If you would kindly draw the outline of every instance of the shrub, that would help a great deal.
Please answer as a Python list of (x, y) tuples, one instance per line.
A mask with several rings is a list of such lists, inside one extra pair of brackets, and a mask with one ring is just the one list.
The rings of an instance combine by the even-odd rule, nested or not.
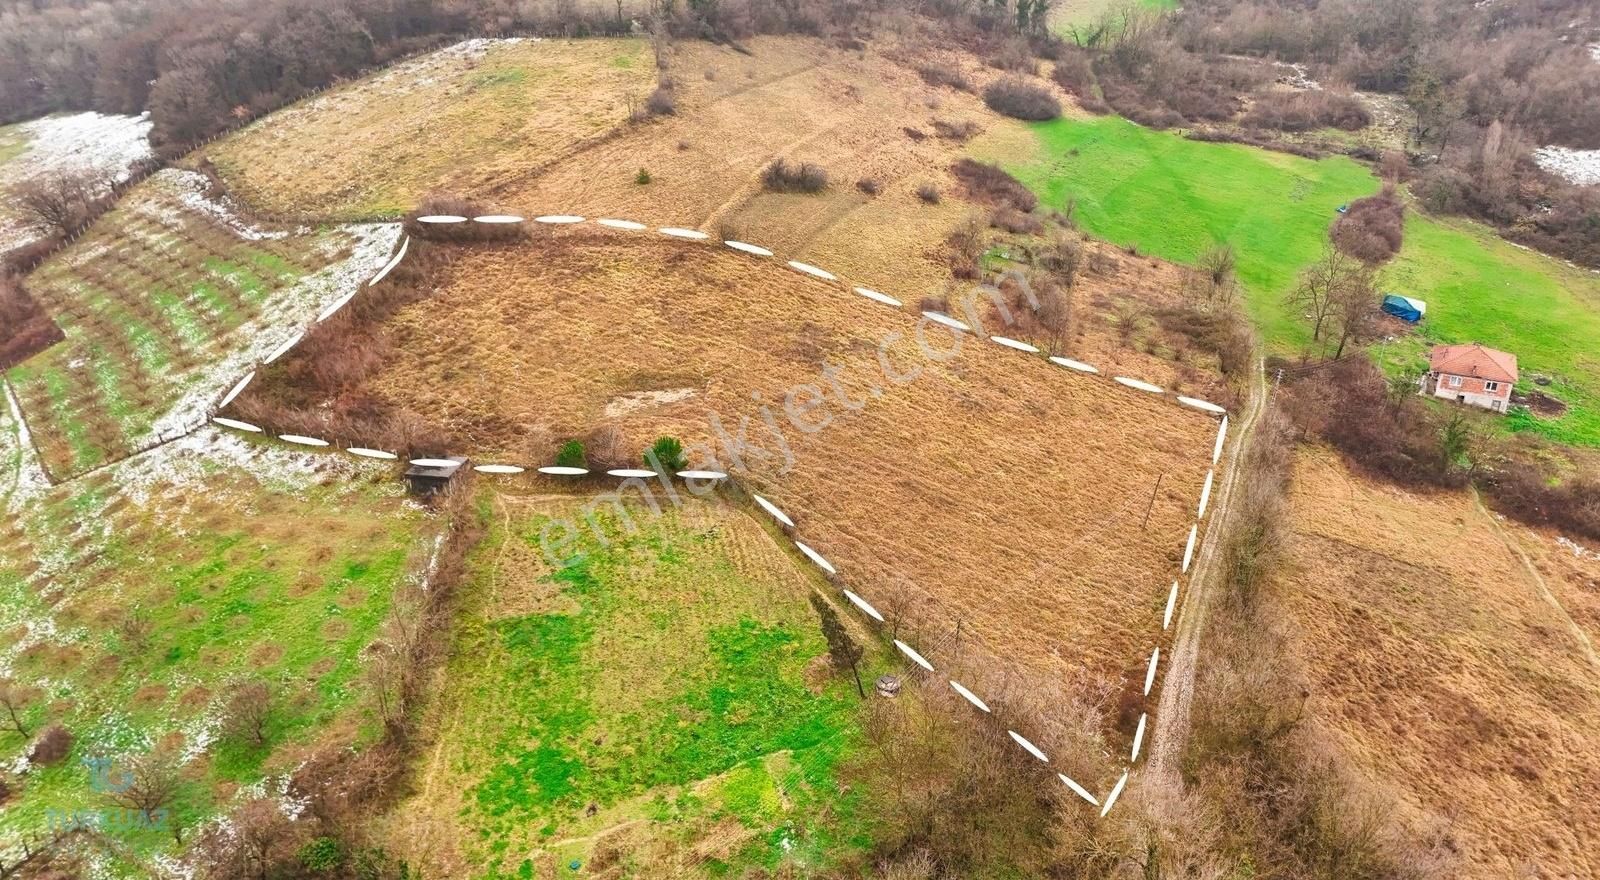
[(1015, 38), (1005, 42), (987, 61), (988, 66), (1007, 72), (1031, 75), (1036, 75), (1038, 71), (1038, 63), (1025, 39)]
[(964, 121), (952, 122), (941, 119), (934, 119), (931, 124), (936, 136), (945, 139), (964, 142), (982, 131), (981, 127), (974, 121)]
[(664, 82), (655, 88), (645, 102), (644, 110), (648, 116), (655, 116), (674, 115), (676, 111), (676, 102), (675, 91), (669, 82)]
[(917, 73), (926, 84), (937, 87), (949, 87), (962, 91), (972, 91), (972, 84), (956, 66), (939, 63), (927, 63), (917, 67)]
[(1404, 206), (1391, 189), (1387, 189), (1379, 195), (1363, 198), (1351, 203), (1344, 214), (1335, 222), (1330, 233), (1333, 241), (1342, 251), (1370, 265), (1382, 264), (1398, 253), (1403, 243), (1403, 224)]
[(1320, 90), (1290, 91), (1275, 90), (1257, 94), (1249, 111), (1240, 121), (1244, 125), (1293, 132), (1298, 132), (1327, 127), (1334, 127), (1350, 131), (1359, 130), (1372, 122), (1371, 114), (1359, 99), (1351, 95)]
[(938, 189), (934, 184), (926, 182), (918, 185), (916, 192), (917, 197), (926, 204), (938, 204), (940, 201), (940, 193)]
[(927, 138), (927, 134), (919, 129), (907, 126), (901, 129), (907, 138), (915, 142), (923, 141)]
[(997, 166), (978, 162), (964, 157), (951, 167), (952, 172), (963, 185), (968, 195), (976, 201), (998, 207), (1007, 207), (1022, 213), (1031, 213), (1038, 205), (1037, 197), (1019, 181)]
[(1056, 61), (1051, 76), (1052, 80), (1064, 90), (1080, 98), (1093, 96), (1096, 80), (1090, 56), (1082, 50), (1072, 49), (1063, 52)]
[(762, 172), (762, 180), (764, 188), (774, 192), (791, 192), (816, 193), (826, 188), (829, 179), (824, 168), (811, 163), (792, 163), (780, 158), (770, 163)]
[(871, 178), (861, 178), (856, 183), (856, 188), (863, 193), (871, 196), (875, 196), (879, 194), (881, 190), (881, 185), (878, 181)]
[(63, 725), (56, 723), (45, 728), (34, 743), (28, 757), (31, 763), (45, 765), (52, 764), (66, 757), (71, 750), (74, 739), (71, 733)]
[(330, 873), (342, 866), (343, 858), (338, 839), (330, 837), (318, 837), (308, 842), (299, 850), (298, 857), (302, 865), (309, 871), (320, 874)]
[(1007, 76), (989, 85), (983, 92), (984, 103), (993, 111), (1015, 118), (1030, 121), (1042, 121), (1059, 117), (1061, 110), (1059, 101), (1044, 87), (1015, 76)]
[(674, 437), (662, 436), (657, 439), (645, 457), (646, 465), (653, 469), (663, 468), (672, 473), (685, 469), (686, 465), (681, 442)]
[(989, 226), (1000, 229), (1012, 234), (1040, 234), (1043, 230), (1043, 224), (1040, 219), (1030, 214), (1026, 214), (1009, 207), (1001, 207), (992, 212)]
[(636, 184), (641, 185), (645, 185), (650, 183), (652, 179), (651, 175), (646, 168), (640, 167), (637, 171), (634, 179)]
[(584, 444), (576, 439), (568, 441), (561, 446), (555, 458), (555, 464), (561, 467), (588, 468)]

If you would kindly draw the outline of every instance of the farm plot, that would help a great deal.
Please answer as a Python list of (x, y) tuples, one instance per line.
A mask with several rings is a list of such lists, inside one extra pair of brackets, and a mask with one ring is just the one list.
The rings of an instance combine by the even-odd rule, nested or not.
[[(650, 233), (613, 233), (591, 227), (545, 235), (530, 245), (461, 251), (435, 299), (404, 308), (376, 332), (370, 349), (386, 359), (361, 388), (340, 390), (339, 398), (427, 415), (455, 437), (460, 450), (534, 465), (549, 463), (562, 440), (583, 438), (594, 464), (637, 466), (654, 437), (672, 434), (690, 447), (689, 463), (734, 469), (793, 516), (811, 543), (940, 659), (970, 659), (969, 679), (997, 691), (1009, 682), (1099, 695), (1142, 682), (1218, 431), (1215, 420), (1161, 398), (1077, 373), (869, 300), (844, 288), (716, 244), (687, 244)], [(291, 357), (247, 394), (272, 395), (314, 366)], [(452, 304), (451, 332), (439, 333), (436, 301)]]
[[(613, 509), (605, 515), (605, 542), (587, 534), (567, 560), (549, 560), (540, 546), (547, 525), (583, 515), (581, 500), (497, 491), (483, 501), (495, 524), (475, 554), (448, 665), (429, 722), (439, 733), (416, 770), (416, 792), (384, 821), (390, 849), (430, 876), (554, 877), (575, 861), (585, 873), (622, 871), (634, 877), (743, 876), (746, 870), (787, 864), (815, 871), (867, 844), (874, 819), (855, 810), (863, 792), (842, 785), (835, 771), (860, 745), (859, 715), (867, 709), (850, 678), (829, 673), (825, 642), (807, 598), (816, 582), (746, 511), (712, 498), (654, 514), (643, 503), (629, 506), (630, 532)], [(883, 659), (870, 656), (862, 675), (875, 677)]]
[[(554, 210), (700, 228), (724, 237), (756, 241), (804, 260), (834, 267), (863, 283), (935, 294), (949, 278), (941, 253), (945, 237), (975, 205), (964, 200), (947, 168), (964, 153), (968, 140), (996, 128), (1021, 128), (1021, 124), (990, 112), (973, 93), (925, 84), (909, 61), (932, 58), (926, 47), (876, 41), (861, 52), (846, 52), (817, 39), (760, 36), (748, 42), (749, 55), (708, 43), (690, 40), (676, 45), (671, 68), (678, 84), (676, 114), (640, 125), (515, 181), (494, 194), (504, 202), (538, 214)], [(823, 191), (807, 194), (764, 191), (760, 172), (778, 158), (821, 166), (829, 179)], [(977, 90), (999, 73), (968, 54), (937, 53), (938, 61), (961, 71)], [(925, 183), (939, 193), (939, 201), (931, 204), (916, 195)]]
[(399, 232), (394, 225), (269, 231), (245, 223), (229, 212), (227, 203), (208, 200), (203, 178), (189, 172), (165, 171), (142, 184), (77, 243), (50, 260), (28, 279), (29, 290), (65, 333), (67, 339), (7, 372), (49, 472), (58, 479), (90, 469), (197, 423), (217, 395), (332, 300), (358, 285), (386, 258)]
[[(7, 850), (77, 824), (99, 827), (106, 844), (87, 847), (93, 877), (153, 877), (153, 862), (177, 853), (176, 834), (188, 842), (197, 826), (249, 797), (278, 795), (287, 776), (315, 746), (357, 743), (370, 732), (359, 698), (367, 648), (389, 608), (392, 589), (423, 567), (428, 546), (418, 535), (437, 527), (370, 467), (257, 446), (206, 428), (185, 440), (59, 487), (12, 488), (0, 536), (0, 675), (21, 697), (20, 720), (29, 735), (0, 731), (0, 776), (8, 790), (1, 847)], [(177, 794), (147, 821), (130, 821), (111, 784), (153, 754), (170, 756), (177, 769)], [(265, 687), (261, 727), (248, 731), (236, 725), (235, 688), (247, 681)], [(70, 735), (64, 751), (42, 754), (37, 746), (57, 724)], [(15, 437), (16, 425), (0, 410), (0, 437)]]
[(1276, 587), (1293, 623), (1288, 632), (1307, 680), (1308, 714), (1353, 759), (1371, 784), (1393, 792), (1404, 807), (1402, 818), (1419, 839), (1440, 840), (1463, 858), (1459, 876), (1491, 878), (1531, 872), (1551, 876), (1591, 876), (1600, 870), (1600, 810), (1591, 794), (1600, 783), (1600, 666), (1590, 645), (1600, 638), (1600, 555), (1551, 533), (1531, 531), (1488, 514), (1463, 493), (1415, 494), (1352, 475), (1330, 451), (1302, 452), (1295, 470), (1292, 503), (1294, 530), (1289, 566)]
[(434, 189), (479, 196), (509, 179), (558, 162), (623, 124), (654, 88), (656, 70), (647, 41), (639, 39), (531, 40), (479, 40), (473, 40), (418, 58), (271, 115), (204, 150), (233, 193), (261, 211), (325, 219), (366, 219), (398, 216)]

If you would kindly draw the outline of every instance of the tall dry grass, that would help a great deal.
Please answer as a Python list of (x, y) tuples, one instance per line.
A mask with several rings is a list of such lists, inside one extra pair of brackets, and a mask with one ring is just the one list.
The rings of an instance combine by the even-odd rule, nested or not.
[(1391, 797), (1364, 780), (1306, 711), (1308, 697), (1289, 646), (1288, 617), (1273, 595), (1289, 538), (1287, 497), (1294, 436), (1287, 416), (1272, 406), (1264, 414), (1244, 463), (1246, 478), (1232, 499), (1218, 582), (1221, 589), (1204, 633), (1206, 660), (1196, 678), (1191, 730), (1183, 754), (1183, 777), (1189, 788), (1227, 818), (1216, 845), (1235, 852), (1268, 876), (1290, 878), (1403, 878), (1425, 880), (1450, 876), (1450, 859), (1440, 849), (1412, 839), (1392, 819), (1396, 809)]

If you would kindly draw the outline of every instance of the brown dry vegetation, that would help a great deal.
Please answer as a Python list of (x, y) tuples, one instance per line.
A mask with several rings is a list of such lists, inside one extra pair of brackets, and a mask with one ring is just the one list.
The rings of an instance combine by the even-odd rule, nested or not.
[(1599, 666), (1588, 643), (1600, 637), (1599, 556), (1581, 557), (1555, 541), (1555, 534), (1499, 522), (1461, 492), (1414, 493), (1353, 475), (1330, 451), (1312, 449), (1299, 456), (1291, 502), (1294, 524), (1288, 563), (1275, 589), (1292, 619), (1290, 643), (1309, 690), (1308, 712), (1361, 772), (1369, 787), (1396, 796), (1411, 837), (1459, 854), (1461, 877), (1590, 876), (1599, 870), (1600, 813), (1591, 794), (1600, 786)]
[[(543, 465), (568, 437), (587, 437), (591, 463), (630, 464), (661, 434), (684, 439), (691, 465), (704, 464), (715, 412), (731, 435), (742, 431), (763, 452), (742, 457), (749, 481), (800, 520), (802, 533), (887, 612), (903, 601), (920, 645), (947, 643), (959, 619), (975, 686), (1000, 689), (1010, 669), (1056, 681), (1075, 678), (1092, 695), (1106, 700), (1160, 635), (1160, 613), (1198, 493), (1216, 423), (1174, 404), (1063, 370), (968, 336), (958, 349), (951, 332), (921, 324), (934, 360), (920, 352), (915, 319), (780, 266), (716, 246), (585, 228), (549, 233), (525, 248), (484, 246), (459, 254), (442, 283), (454, 317), (442, 333), (437, 309), (427, 301), (403, 308), (381, 328), (375, 347), (388, 353), (363, 390), (378, 406), (431, 414), (465, 450)], [(761, 420), (763, 405), (779, 420), (793, 463)], [(804, 424), (827, 426), (806, 434), (783, 414), (790, 388)], [(879, 362), (880, 342), (890, 371), (917, 378), (896, 385)], [(840, 400), (823, 371), (831, 363), (848, 401)], [(742, 470), (721, 447), (714, 465)], [(1160, 477), (1147, 527), (1140, 526)]]
[(431, 54), (280, 112), (204, 150), (235, 193), (263, 211), (340, 218), (398, 214), (409, 209), (427, 192), (436, 188), (479, 195), (494, 186), (564, 160), (623, 125), (656, 83), (647, 43), (637, 38), (495, 43), (480, 57), (454, 50)]

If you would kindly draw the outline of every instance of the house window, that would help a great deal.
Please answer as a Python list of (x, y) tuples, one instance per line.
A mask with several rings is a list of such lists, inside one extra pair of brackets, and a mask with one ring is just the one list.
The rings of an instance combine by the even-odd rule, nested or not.
[(1497, 391), (1500, 383), (1493, 381), (1487, 381), (1485, 387), (1487, 392), (1491, 393)]
[(1460, 387), (1462, 383), (1462, 377), (1453, 375), (1449, 377), (1449, 387)]

